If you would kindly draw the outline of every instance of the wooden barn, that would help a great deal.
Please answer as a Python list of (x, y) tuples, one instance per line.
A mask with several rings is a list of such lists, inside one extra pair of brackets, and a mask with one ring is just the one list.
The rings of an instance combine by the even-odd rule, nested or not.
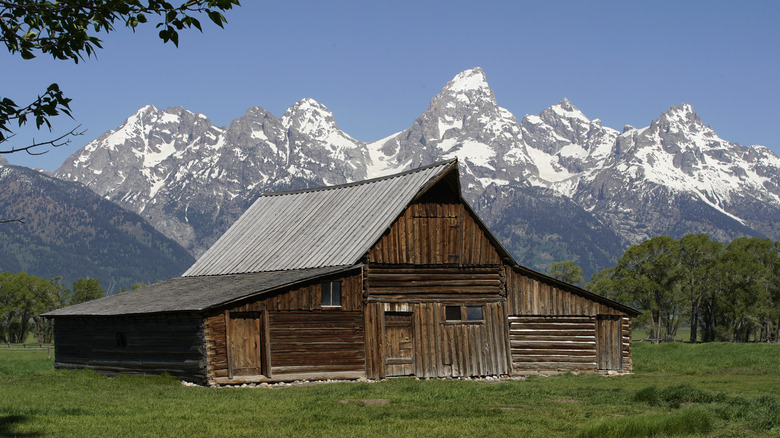
[(345, 185), (262, 195), (183, 276), (133, 291), (49, 312), (47, 316), (55, 319), (55, 366), (59, 368), (87, 368), (106, 373), (170, 374), (182, 379), (211, 385), (306, 379), (374, 379), (395, 376), (439, 377), (494, 376), (570, 370), (631, 372), (631, 318), (639, 314), (636, 310), (517, 265), (461, 196), (457, 160), (367, 181)]

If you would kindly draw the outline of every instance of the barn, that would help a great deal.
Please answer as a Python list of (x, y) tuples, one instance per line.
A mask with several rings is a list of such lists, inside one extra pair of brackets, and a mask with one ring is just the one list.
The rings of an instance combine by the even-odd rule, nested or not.
[(181, 379), (206, 384), (230, 384), (318, 379), (376, 379), (395, 376), (440, 377), (491, 376), (568, 371), (631, 372), (631, 319), (638, 311), (518, 265), (462, 198), (457, 159), (358, 183), (262, 195), (198, 261), (179, 278), (47, 313), (55, 322), (55, 368), (92, 369), (102, 373), (153, 374), (166, 372)]

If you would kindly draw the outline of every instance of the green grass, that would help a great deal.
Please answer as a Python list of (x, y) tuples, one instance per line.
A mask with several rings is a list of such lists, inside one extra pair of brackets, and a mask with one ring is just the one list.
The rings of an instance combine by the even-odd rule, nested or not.
[(105, 377), (91, 372), (54, 370), (44, 351), (0, 351), (0, 436), (161, 436), (301, 436), (320, 437), (343, 436), (522, 436), (526, 437), (687, 436), (759, 437), (780, 435), (780, 346), (761, 344), (687, 344), (675, 343), (652, 345), (634, 344), (635, 375), (616, 377), (568, 374), (497, 382), (395, 379), (372, 383), (360, 382), (274, 388), (211, 388), (187, 387), (168, 377)]

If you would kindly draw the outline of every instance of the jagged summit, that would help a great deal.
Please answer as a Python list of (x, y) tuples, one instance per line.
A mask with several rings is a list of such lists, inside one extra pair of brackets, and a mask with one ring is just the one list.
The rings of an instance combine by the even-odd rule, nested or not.
[(452, 92), (458, 93), (472, 91), (490, 91), (486, 75), (480, 66), (464, 71), (455, 76), (452, 80), (447, 83), (443, 89)]

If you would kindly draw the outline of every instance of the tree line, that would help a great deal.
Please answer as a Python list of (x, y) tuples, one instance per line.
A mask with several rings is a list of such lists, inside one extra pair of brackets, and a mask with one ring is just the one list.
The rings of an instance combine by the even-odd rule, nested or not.
[(595, 274), (585, 288), (598, 294), (632, 306), (644, 312), (634, 323), (647, 325), (653, 338), (663, 340), (673, 340), (681, 323), (687, 322), (690, 326), (690, 342), (731, 341), (735, 342), (762, 341), (768, 342), (780, 340), (780, 242), (773, 242), (769, 239), (740, 237), (726, 244), (711, 240), (707, 234), (689, 234), (676, 241), (668, 236), (659, 236), (628, 248), (615, 266)]
[[(98, 279), (90, 278), (80, 278), (73, 282), (72, 289), (67, 288), (60, 277), (47, 279), (22, 272), (17, 273), (3, 272), (0, 276), (0, 343), (24, 343), (30, 333), (41, 343), (51, 343), (53, 339), (53, 322), (39, 315), (69, 305), (82, 303), (105, 296), (104, 291)], [(136, 289), (144, 285), (140, 283), (133, 285), (131, 289)], [(118, 292), (125, 292), (124, 288)]]

